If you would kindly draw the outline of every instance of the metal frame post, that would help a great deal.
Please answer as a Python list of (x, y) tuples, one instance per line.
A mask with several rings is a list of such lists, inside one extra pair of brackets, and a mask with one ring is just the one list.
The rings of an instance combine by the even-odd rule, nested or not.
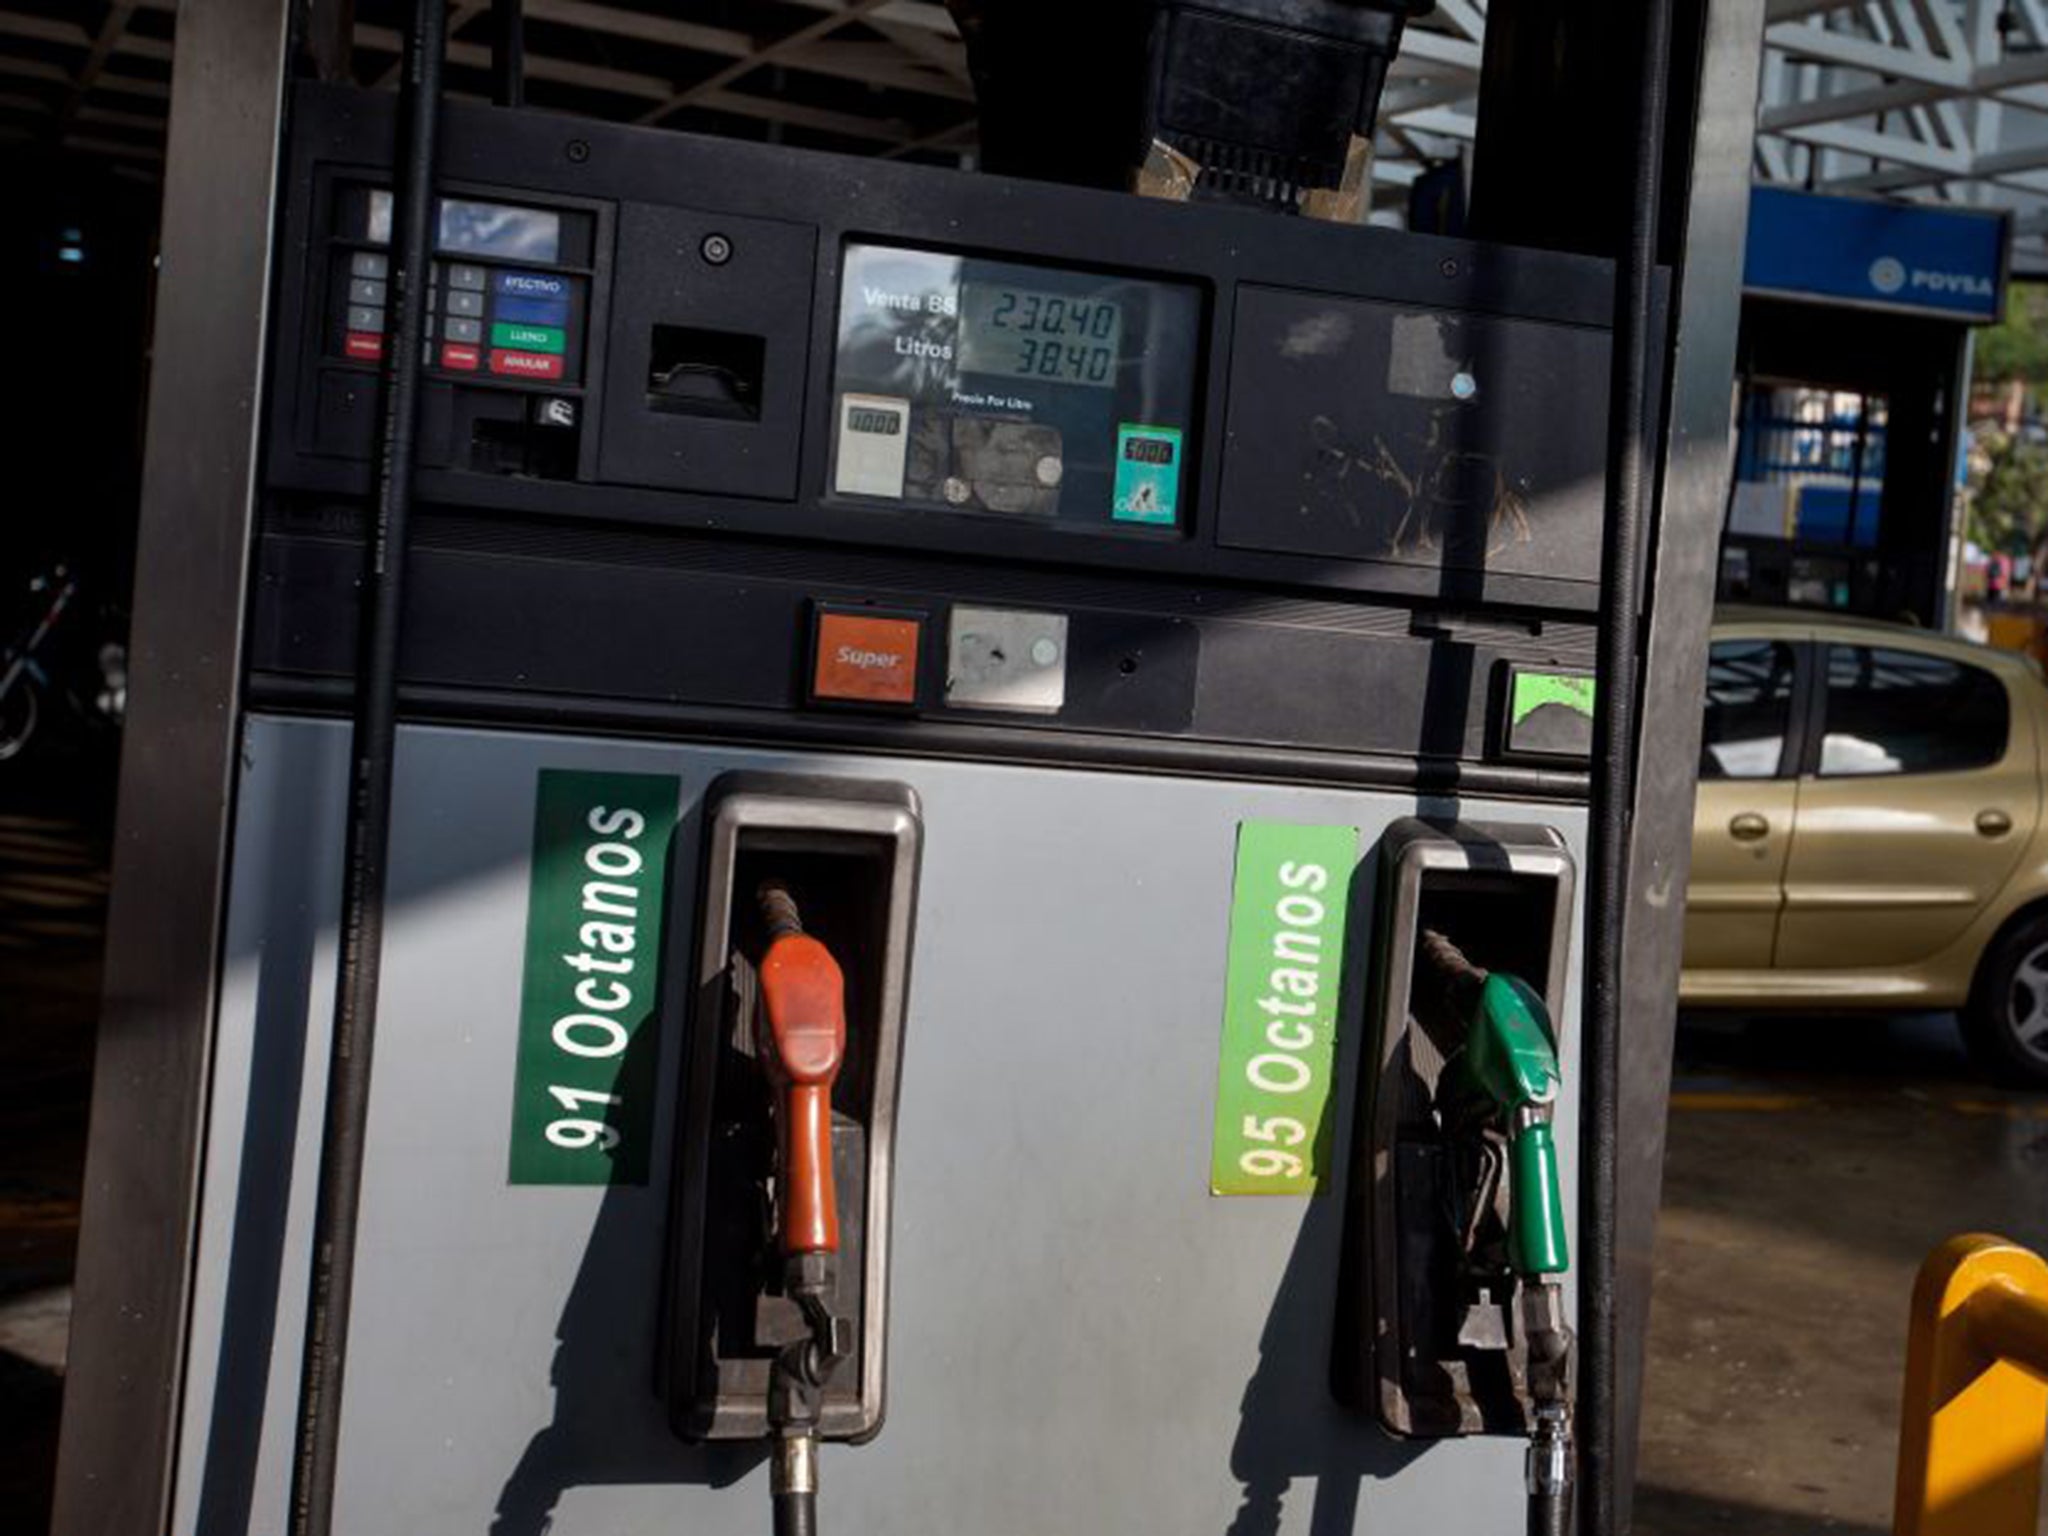
[(240, 708), (243, 631), (254, 514), (273, 217), (292, 0), (185, 0), (178, 13), (162, 219), (161, 254), (131, 637), (132, 699), (123, 751), (106, 966), (52, 1536), (156, 1536), (168, 1521), (213, 1028)]
[(1670, 353), (1668, 411), (1659, 511), (1648, 575), (1652, 597), (1641, 675), (1658, 680), (1641, 697), (1637, 739), (1656, 746), (1638, 756), (1622, 961), (1624, 1014), (1618, 1111), (1616, 1529), (1629, 1529), (1672, 1058), (1706, 664), (1723, 514), (1733, 467), (1732, 428), (1737, 335), (1765, 0), (1700, 0), (1691, 10), (1696, 61), (1687, 189)]
[(1955, 631), (1960, 614), (1960, 591), (1963, 567), (1963, 547), (1967, 537), (1967, 493), (1956, 479), (1957, 456), (1962, 452), (1969, 433), (1969, 411), (1976, 333), (1973, 328), (1965, 330), (1958, 352), (1958, 363), (1951, 386), (1948, 441), (1950, 446), (1946, 500), (1943, 514), (1938, 583), (1934, 607), (1934, 627), (1941, 632)]

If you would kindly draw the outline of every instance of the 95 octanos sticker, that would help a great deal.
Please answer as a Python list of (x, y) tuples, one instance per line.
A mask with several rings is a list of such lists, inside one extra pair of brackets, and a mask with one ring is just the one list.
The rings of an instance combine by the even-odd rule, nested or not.
[(1360, 845), (1358, 828), (1246, 821), (1238, 828), (1210, 1185), (1215, 1195), (1317, 1193), (1331, 1158), (1334, 1044), (1343, 965), (1347, 896)]

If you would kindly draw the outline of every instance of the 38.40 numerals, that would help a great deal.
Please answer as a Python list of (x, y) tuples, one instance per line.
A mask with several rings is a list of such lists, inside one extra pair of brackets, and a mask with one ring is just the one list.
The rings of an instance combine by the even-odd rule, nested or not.
[(1062, 378), (1099, 384), (1108, 381), (1115, 362), (1115, 349), (1113, 345), (1065, 343), (1058, 340), (1024, 336), (1017, 339), (1020, 350), (1017, 370), (1019, 374), (1045, 378)]

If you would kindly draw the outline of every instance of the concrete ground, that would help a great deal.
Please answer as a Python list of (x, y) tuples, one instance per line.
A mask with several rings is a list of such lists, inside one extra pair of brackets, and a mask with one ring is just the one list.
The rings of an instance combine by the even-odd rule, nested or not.
[(1990, 1089), (1963, 1054), (1950, 1016), (1722, 1020), (1708, 1014), (1681, 1029), (1657, 1257), (1636, 1528), (1646, 1536), (1820, 1536), (1874, 1536), (1889, 1531), (1908, 1300), (1919, 1261), (1943, 1238), (1973, 1229), (2048, 1248), (2048, 1097)]

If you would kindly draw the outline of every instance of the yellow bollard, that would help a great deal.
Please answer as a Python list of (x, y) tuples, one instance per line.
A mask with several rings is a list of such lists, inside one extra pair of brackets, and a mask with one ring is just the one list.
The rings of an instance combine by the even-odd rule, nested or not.
[(1964, 1235), (1946, 1241), (1923, 1262), (1913, 1296), (1902, 1412), (1894, 1536), (2031, 1536), (2037, 1525), (2044, 1445), (2048, 1445), (2048, 1261), (1996, 1236)]

